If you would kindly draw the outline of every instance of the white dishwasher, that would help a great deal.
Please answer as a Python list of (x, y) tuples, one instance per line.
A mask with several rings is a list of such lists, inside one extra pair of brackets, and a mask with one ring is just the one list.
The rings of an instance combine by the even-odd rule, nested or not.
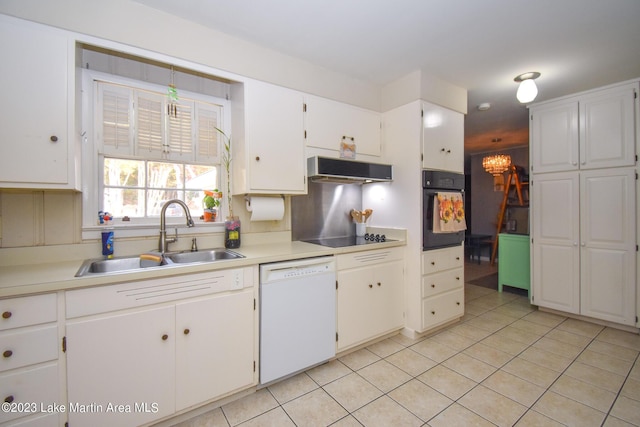
[(335, 356), (336, 342), (336, 284), (335, 261), (333, 257), (319, 257), (260, 265), (260, 383), (265, 384), (323, 362)]

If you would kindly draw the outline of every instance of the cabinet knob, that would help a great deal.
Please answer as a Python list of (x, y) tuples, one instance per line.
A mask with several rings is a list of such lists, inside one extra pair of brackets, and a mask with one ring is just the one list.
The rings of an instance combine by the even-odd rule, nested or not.
[(14, 396), (12, 395), (8, 395), (10, 396), (5, 397), (4, 402), (7, 403), (12, 403), (14, 400)]
[(9, 311), (6, 311), (2, 313), (2, 318), (5, 319), (9, 319), (12, 315), (13, 314)]
[(381, 282), (377, 282), (377, 284), (380, 288), (381, 285)]
[(451, 152), (450, 148), (449, 150), (446, 150), (447, 155), (448, 154), (451, 153)]
[(461, 277), (456, 277), (456, 281), (457, 279), (459, 282), (460, 278)]
[(372, 288), (374, 286), (371, 284), (369, 284), (369, 288)]
[(5, 350), (3, 353), (3, 357), (6, 358), (7, 358), (11, 357), (13, 353), (12, 352), (11, 350)]
[(435, 315), (435, 311), (431, 311), (431, 314), (434, 315)]
[(255, 160), (258, 161), (260, 161), (260, 157), (258, 156), (256, 156)]
[(443, 148), (442, 147), (441, 152), (445, 152), (446, 150), (447, 149)]
[(432, 260), (431, 265), (435, 265), (435, 261), (433, 261)]
[(162, 340), (165, 341), (168, 339), (168, 335), (167, 334), (163, 334), (162, 336)]
[(431, 287), (434, 288), (435, 288), (435, 284), (431, 284)]
[(190, 329), (186, 328), (185, 327), (184, 332), (183, 330), (184, 335), (188, 335), (190, 333)]
[(51, 137), (50, 135), (50, 141), (52, 142), (56, 142), (58, 141), (58, 137), (56, 135), (52, 135)]
[(456, 306), (457, 304), (459, 307), (460, 303), (461, 302), (456, 302)]
[(460, 257), (458, 256), (457, 255), (456, 260), (460, 260)]

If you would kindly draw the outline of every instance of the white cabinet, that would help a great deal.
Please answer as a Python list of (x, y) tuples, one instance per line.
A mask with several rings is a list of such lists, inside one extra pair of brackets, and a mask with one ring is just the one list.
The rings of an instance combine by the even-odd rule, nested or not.
[(464, 251), (462, 245), (453, 247), (426, 251), (422, 254), (422, 280), (421, 287), (422, 309), (422, 332), (432, 329), (458, 319), (464, 315)]
[(533, 302), (538, 305), (563, 311), (628, 325), (635, 324), (635, 195), (636, 187), (635, 170), (631, 168), (611, 168), (599, 170), (542, 174), (535, 177), (532, 205), (536, 207), (533, 217)]
[(7, 410), (0, 411), (0, 424), (10, 421), (25, 423), (24, 425), (61, 425), (65, 415), (48, 409), (54, 405), (59, 405), (61, 401), (58, 357), (61, 347), (58, 336), (57, 315), (57, 296), (53, 294), (40, 295), (0, 300), (0, 351), (2, 359), (0, 365), (0, 399), (10, 405)]
[[(223, 397), (257, 383), (254, 370), (255, 350), (255, 332), (254, 289), (249, 279), (254, 271), (250, 268), (203, 273), (169, 279), (143, 281), (67, 292), (67, 370), (68, 402), (90, 405), (103, 405), (99, 411), (69, 413), (70, 424), (102, 426), (144, 424)], [(126, 406), (108, 411), (110, 405), (121, 404)], [(146, 298), (137, 298), (142, 292)], [(186, 299), (174, 301), (179, 296)]]
[(80, 184), (75, 177), (76, 170), (75, 159), (76, 154), (73, 127), (74, 85), (74, 43), (62, 31), (0, 15), (0, 50), (2, 54), (3, 98), (0, 108), (3, 124), (0, 128), (0, 186), (7, 188), (32, 188), (79, 189)]
[(381, 117), (380, 113), (312, 95), (305, 95), (305, 124), (306, 146), (323, 149), (338, 153), (342, 142), (349, 144), (355, 144), (356, 150), (356, 157), (361, 154), (375, 156), (380, 156), (382, 152), (381, 147)]
[(399, 329), (403, 326), (403, 248), (392, 248), (345, 254), (337, 256), (337, 329), (337, 350), (341, 351)]
[(304, 149), (303, 108), (303, 97), (301, 93), (281, 87), (257, 81), (250, 80), (242, 84), (232, 85), (233, 132), (231, 136), (233, 155), (233, 194), (256, 193), (254, 194), (306, 194), (306, 162)]
[(532, 302), (537, 305), (576, 314), (580, 311), (580, 263), (579, 248), (580, 222), (580, 200), (579, 175), (576, 171), (535, 175), (531, 192), (531, 229), (533, 241), (532, 258)]
[(635, 165), (635, 124), (637, 83), (631, 83), (600, 90), (558, 101), (540, 104), (531, 108), (531, 154), (532, 172), (537, 173), (570, 170), (628, 166)]
[(422, 102), (422, 125), (423, 131), (422, 152), (422, 168), (427, 169), (434, 169), (464, 173), (464, 115), (460, 113), (426, 102)]

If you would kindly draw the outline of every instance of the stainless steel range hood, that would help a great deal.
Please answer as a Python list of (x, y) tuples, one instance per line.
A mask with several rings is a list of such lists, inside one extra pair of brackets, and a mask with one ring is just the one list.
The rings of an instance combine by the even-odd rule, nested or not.
[(342, 159), (315, 156), (307, 159), (307, 169), (309, 178), (313, 181), (342, 182), (348, 182), (352, 183), (357, 182), (363, 183), (392, 181), (392, 166), (390, 165)]

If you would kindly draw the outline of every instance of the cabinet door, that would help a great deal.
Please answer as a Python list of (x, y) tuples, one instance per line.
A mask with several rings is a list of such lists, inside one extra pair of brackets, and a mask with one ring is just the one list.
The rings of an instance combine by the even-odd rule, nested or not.
[(68, 150), (73, 146), (68, 140), (68, 103), (70, 98), (68, 38), (63, 34), (34, 24), (17, 22), (1, 16), (0, 25), (0, 49), (2, 53), (3, 99), (0, 108), (3, 124), (0, 128), (0, 179), (4, 187), (31, 186), (51, 186), (64, 189), (69, 180), (70, 159)]
[(381, 117), (379, 113), (328, 99), (307, 95), (305, 99), (306, 109), (305, 118), (306, 140), (307, 146), (330, 150), (338, 153), (344, 136), (344, 142), (356, 145), (356, 155), (363, 154), (377, 156), (381, 156)]
[(635, 237), (636, 233), (635, 226), (635, 170), (631, 168), (619, 168), (613, 169), (581, 172), (581, 314), (630, 326), (635, 324)]
[(338, 287), (337, 292), (337, 326), (338, 340), (337, 347), (338, 351), (342, 350), (362, 342), (375, 335), (375, 326), (372, 322), (371, 309), (376, 299), (374, 293), (375, 289), (371, 279), (371, 272), (366, 268), (357, 268), (337, 272)]
[(578, 171), (537, 175), (531, 188), (532, 196), (531, 208), (532, 214), (533, 256), (532, 274), (533, 286), (532, 302), (536, 305), (578, 314), (580, 309), (579, 232), (580, 213), (579, 208), (579, 184)]
[(247, 188), (236, 188), (234, 193), (244, 193), (248, 192), (268, 194), (273, 193), (302, 194), (306, 193), (306, 162), (304, 150), (303, 107), (302, 93), (265, 83), (251, 81), (245, 84), (246, 156)]
[(637, 84), (632, 84), (600, 91), (582, 97), (580, 101), (580, 169), (588, 169), (623, 166), (633, 166), (635, 162), (635, 113)]
[(254, 313), (253, 290), (249, 289), (244, 291), (225, 295), (220, 295), (197, 301), (176, 304), (176, 410), (181, 410), (202, 402), (216, 398), (250, 385), (254, 382)]
[(384, 333), (392, 330), (402, 328), (404, 321), (403, 313), (404, 309), (403, 274), (403, 263), (398, 261), (379, 266), (372, 270), (373, 274), (373, 284), (375, 291), (371, 309), (371, 318), (372, 326), (376, 334)]
[(462, 173), (464, 172), (464, 115), (460, 113), (428, 103), (424, 102), (422, 116), (423, 124), (423, 157), (422, 166), (426, 169), (433, 169), (451, 171)]
[(174, 307), (164, 307), (129, 313), (67, 323), (67, 377), (68, 401), (78, 406), (78, 410), (69, 412), (69, 425), (113, 426), (120, 425), (140, 425), (174, 413), (175, 405), (175, 369)]
[(577, 170), (579, 158), (578, 104), (576, 100), (533, 108), (531, 112), (530, 145), (532, 171), (535, 173)]

